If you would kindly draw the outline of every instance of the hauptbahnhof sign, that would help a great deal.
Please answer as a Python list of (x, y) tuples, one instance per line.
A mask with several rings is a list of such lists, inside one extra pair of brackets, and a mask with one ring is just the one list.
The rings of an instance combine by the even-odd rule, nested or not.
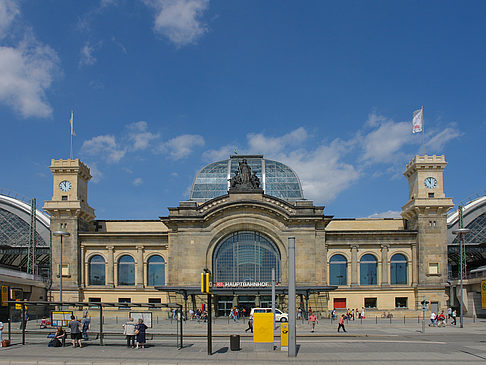
[(268, 287), (270, 283), (266, 282), (216, 282), (215, 285), (218, 288), (257, 288)]

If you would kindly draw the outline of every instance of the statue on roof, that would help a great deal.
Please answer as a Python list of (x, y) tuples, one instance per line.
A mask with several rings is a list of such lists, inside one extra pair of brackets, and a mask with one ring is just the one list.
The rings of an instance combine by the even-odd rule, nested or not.
[(243, 191), (253, 190), (257, 189), (260, 190), (260, 181), (258, 177), (254, 171), (252, 174), (251, 168), (248, 164), (246, 159), (244, 159), (239, 163), (238, 170), (234, 171), (234, 175), (230, 180), (230, 191)]

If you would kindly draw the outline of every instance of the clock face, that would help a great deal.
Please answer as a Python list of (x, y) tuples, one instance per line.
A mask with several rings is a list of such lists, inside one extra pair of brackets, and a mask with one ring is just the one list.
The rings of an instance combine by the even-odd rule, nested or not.
[(65, 180), (59, 183), (59, 189), (64, 192), (66, 192), (70, 190), (72, 186), (72, 185), (69, 181)]
[(426, 188), (431, 189), (435, 188), (437, 185), (437, 180), (433, 177), (428, 177), (424, 180), (424, 184)]

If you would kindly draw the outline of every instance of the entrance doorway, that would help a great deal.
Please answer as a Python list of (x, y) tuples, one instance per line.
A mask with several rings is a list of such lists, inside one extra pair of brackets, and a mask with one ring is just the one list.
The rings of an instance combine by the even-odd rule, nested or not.
[(239, 312), (241, 316), (249, 316), (251, 309), (255, 307), (255, 296), (239, 296), (238, 299), (238, 306)]
[(216, 316), (229, 316), (233, 307), (233, 296), (218, 296), (217, 299), (217, 309)]

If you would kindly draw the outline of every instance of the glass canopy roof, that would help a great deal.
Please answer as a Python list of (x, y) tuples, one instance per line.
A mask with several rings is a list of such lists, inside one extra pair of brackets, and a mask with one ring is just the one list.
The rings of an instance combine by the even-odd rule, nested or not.
[(258, 177), (265, 193), (287, 201), (294, 201), (304, 199), (303, 193), (300, 181), (297, 175), (291, 168), (284, 164), (273, 160), (264, 159), (262, 155), (233, 155), (227, 160), (211, 163), (199, 171), (194, 180), (190, 195), (190, 199), (198, 202), (204, 202), (219, 196), (227, 194), (229, 187), (229, 180), (234, 174), (238, 167), (239, 162), (246, 158), (248, 164)]

